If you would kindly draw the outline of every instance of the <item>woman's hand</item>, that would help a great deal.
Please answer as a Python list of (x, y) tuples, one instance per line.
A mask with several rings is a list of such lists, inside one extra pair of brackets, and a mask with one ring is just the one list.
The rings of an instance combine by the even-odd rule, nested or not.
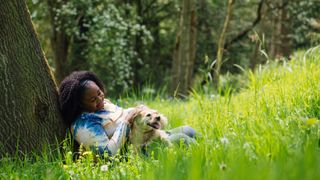
[(145, 106), (144, 105), (140, 105), (138, 106), (137, 106), (133, 108), (132, 109), (127, 115), (124, 120), (125, 122), (126, 123), (130, 125), (132, 125), (133, 122), (135, 118), (137, 118), (140, 114), (140, 113)]

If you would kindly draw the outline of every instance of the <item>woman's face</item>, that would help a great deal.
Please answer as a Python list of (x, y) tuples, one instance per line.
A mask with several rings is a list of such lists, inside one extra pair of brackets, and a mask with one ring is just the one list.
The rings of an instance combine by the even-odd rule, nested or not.
[(95, 112), (104, 108), (104, 94), (98, 86), (92, 81), (88, 81), (85, 86), (85, 88), (84, 92), (82, 96), (82, 104), (81, 104), (83, 109), (88, 112)]

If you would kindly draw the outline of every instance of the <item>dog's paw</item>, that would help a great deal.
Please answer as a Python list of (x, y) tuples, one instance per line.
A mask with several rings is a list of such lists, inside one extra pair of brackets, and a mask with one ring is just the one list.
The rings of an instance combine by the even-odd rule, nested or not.
[(165, 131), (161, 130), (158, 130), (156, 131), (161, 140), (166, 140), (170, 137), (169, 136)]
[(165, 141), (168, 147), (173, 147), (173, 143), (170, 143), (172, 142), (167, 139), (166, 141)]

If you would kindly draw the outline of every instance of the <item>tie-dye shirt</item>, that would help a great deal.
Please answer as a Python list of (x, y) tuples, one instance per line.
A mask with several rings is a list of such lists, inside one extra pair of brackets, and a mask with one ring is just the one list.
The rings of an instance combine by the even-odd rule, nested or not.
[(134, 108), (123, 109), (113, 104), (109, 101), (105, 99), (104, 104), (105, 104), (104, 109), (98, 111), (94, 113), (82, 113), (71, 126), (71, 131), (76, 141), (80, 144), (82, 144), (85, 148), (101, 154), (105, 152), (112, 156), (116, 154), (126, 141), (129, 131), (128, 125), (124, 121), (126, 117)]

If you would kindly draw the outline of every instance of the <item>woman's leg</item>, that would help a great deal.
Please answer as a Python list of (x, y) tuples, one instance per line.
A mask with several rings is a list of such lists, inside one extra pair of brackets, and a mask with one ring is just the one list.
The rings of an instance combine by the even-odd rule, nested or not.
[(196, 134), (196, 131), (190, 126), (181, 126), (176, 128), (175, 128), (168, 131), (166, 131), (170, 134), (182, 133), (192, 138), (195, 138)]
[(192, 127), (188, 126), (181, 126), (179, 127), (178, 127), (168, 131), (166, 132), (169, 134), (169, 138), (170, 142), (176, 143), (179, 144), (182, 139), (184, 143), (186, 145), (188, 145), (196, 143), (195, 139), (194, 138), (196, 134), (195, 130)]
[(195, 139), (190, 137), (183, 133), (173, 133), (175, 134), (170, 134), (168, 138), (171, 143), (175, 143), (179, 145), (180, 145), (180, 143), (182, 140), (184, 144), (188, 146), (188, 145), (196, 143)]

